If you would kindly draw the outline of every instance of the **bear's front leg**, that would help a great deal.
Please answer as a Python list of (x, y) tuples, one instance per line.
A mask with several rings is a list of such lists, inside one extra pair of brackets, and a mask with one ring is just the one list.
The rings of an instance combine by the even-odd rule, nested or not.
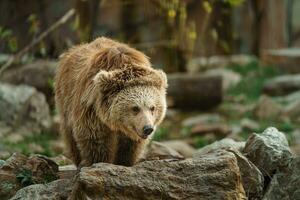
[(144, 147), (147, 142), (146, 140), (136, 141), (133, 140), (128, 137), (123, 135), (124, 134), (119, 134), (118, 141), (117, 150), (117, 154), (115, 158), (114, 164), (126, 166), (131, 166), (135, 164), (139, 159), (140, 158), (142, 153), (143, 153)]
[(81, 161), (78, 167), (81, 168), (81, 167), (90, 166), (95, 163), (103, 162), (108, 163), (112, 163), (114, 162), (116, 149), (117, 141), (113, 133), (110, 136), (100, 137), (99, 136), (95, 138), (91, 137), (89, 138), (86, 134), (86, 138), (75, 138), (77, 145), (78, 148), (80, 153)]

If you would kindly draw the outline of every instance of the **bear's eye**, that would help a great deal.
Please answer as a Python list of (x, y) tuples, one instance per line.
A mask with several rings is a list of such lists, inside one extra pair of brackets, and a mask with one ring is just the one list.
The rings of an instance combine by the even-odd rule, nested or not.
[(155, 109), (155, 107), (153, 105), (151, 108), (150, 106), (150, 111), (152, 111), (152, 113)]
[(132, 109), (132, 111), (136, 113), (140, 112), (140, 108), (137, 106), (133, 106)]

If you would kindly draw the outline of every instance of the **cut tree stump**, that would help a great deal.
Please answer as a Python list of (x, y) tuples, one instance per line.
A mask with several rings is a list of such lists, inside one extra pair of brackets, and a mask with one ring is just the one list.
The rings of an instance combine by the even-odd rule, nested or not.
[(169, 107), (173, 107), (187, 109), (194, 109), (207, 110), (215, 107), (221, 103), (223, 98), (222, 85), (222, 76), (216, 76), (196, 74), (169, 74), (168, 77), (168, 85), (169, 83), (168, 92), (168, 101)]

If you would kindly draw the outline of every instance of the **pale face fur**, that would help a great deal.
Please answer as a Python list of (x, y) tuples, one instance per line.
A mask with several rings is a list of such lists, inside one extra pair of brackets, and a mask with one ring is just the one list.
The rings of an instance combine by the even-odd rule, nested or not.
[[(115, 97), (107, 114), (109, 115), (110, 121), (114, 122), (113, 126), (122, 131), (131, 138), (135, 140), (146, 139), (154, 133), (157, 126), (163, 119), (166, 111), (166, 107), (165, 92), (161, 92), (161, 91), (154, 87), (148, 86), (135, 86), (133, 87), (126, 88), (118, 93)], [(153, 128), (153, 132), (150, 134), (145, 134), (144, 129), (147, 126)]]

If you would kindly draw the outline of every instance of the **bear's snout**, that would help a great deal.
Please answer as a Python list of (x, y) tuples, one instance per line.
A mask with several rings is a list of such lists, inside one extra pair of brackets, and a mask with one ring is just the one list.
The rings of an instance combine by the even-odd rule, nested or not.
[(153, 131), (154, 130), (152, 126), (150, 125), (145, 125), (143, 128), (143, 134), (146, 136), (150, 135)]

